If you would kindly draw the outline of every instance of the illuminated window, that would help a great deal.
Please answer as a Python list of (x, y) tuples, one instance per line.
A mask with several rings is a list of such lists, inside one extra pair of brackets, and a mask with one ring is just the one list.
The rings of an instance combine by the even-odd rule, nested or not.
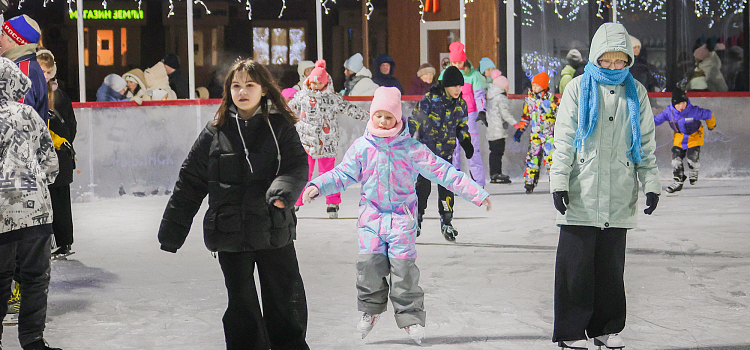
[(84, 62), (85, 66), (89, 66), (89, 52), (88, 48), (89, 38), (89, 32), (88, 28), (84, 28)]
[(121, 39), (120, 37), (121, 46), (120, 44), (121, 63), (122, 67), (127, 65), (127, 29), (125, 28), (121, 28)]
[(97, 30), (97, 65), (102, 66), (110, 66), (114, 64), (114, 49), (112, 44), (113, 42), (114, 34), (113, 30)]
[(281, 28), (272, 28), (271, 47), (271, 62), (274, 64), (288, 64), (288, 53), (289, 49), (288, 42), (288, 33), (287, 29)]
[(294, 65), (305, 59), (306, 46), (305, 39), (305, 28), (279, 28), (257, 27), (253, 29), (254, 51), (253, 59), (262, 64), (285, 64)]
[(269, 28), (260, 27), (262, 28), (253, 28), (253, 54), (254, 60), (260, 63), (265, 65), (269, 64)]
[(290, 45), (289, 56), (290, 65), (296, 65), (301, 61), (305, 60), (306, 45), (305, 38), (305, 32), (304, 28), (289, 28)]

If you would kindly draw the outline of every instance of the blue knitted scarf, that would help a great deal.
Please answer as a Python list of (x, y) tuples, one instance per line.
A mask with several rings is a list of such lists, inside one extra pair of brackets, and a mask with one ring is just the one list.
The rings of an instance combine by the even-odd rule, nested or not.
[(590, 62), (585, 67), (580, 86), (580, 93), (578, 123), (574, 144), (577, 151), (581, 150), (586, 140), (594, 131), (598, 122), (599, 92), (597, 84), (618, 85), (625, 81), (626, 94), (632, 132), (632, 145), (626, 156), (635, 163), (640, 163), (642, 155), (641, 142), (640, 113), (640, 104), (635, 83), (632, 75), (628, 69), (613, 70), (600, 68)]

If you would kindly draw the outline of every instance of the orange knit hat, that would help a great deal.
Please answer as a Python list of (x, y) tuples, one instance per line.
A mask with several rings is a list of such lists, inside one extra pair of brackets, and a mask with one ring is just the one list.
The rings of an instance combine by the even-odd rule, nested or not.
[(549, 85), (549, 77), (547, 73), (546, 72), (542, 72), (534, 76), (532, 80), (532, 84), (536, 84), (543, 88), (545, 90), (547, 90)]

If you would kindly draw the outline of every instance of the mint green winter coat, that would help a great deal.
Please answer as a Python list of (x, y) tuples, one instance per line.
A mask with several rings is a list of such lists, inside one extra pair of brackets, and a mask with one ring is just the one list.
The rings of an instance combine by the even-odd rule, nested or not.
[[(596, 84), (599, 90), (599, 115), (597, 125), (580, 152), (575, 150), (574, 141), (578, 124), (578, 110), (581, 76), (575, 78), (566, 86), (557, 114), (554, 136), (555, 149), (550, 174), (551, 192), (568, 190), (570, 202), (565, 215), (557, 214), (556, 224), (563, 225), (593, 226), (603, 228), (633, 228), (637, 227), (638, 180), (644, 187), (644, 192), (662, 193), (654, 152), (656, 147), (654, 118), (646, 89), (636, 80), (640, 109), (642, 162), (635, 164), (626, 156), (632, 144), (631, 124), (627, 104), (625, 84), (617, 85)], [(624, 51), (630, 58), (630, 66), (635, 59), (627, 32), (622, 26), (605, 24), (599, 28), (592, 40), (589, 61), (599, 66), (598, 58), (607, 51)]]

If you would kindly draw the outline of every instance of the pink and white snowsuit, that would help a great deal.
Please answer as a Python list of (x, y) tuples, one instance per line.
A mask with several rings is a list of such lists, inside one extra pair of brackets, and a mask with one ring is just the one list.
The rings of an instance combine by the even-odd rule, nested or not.
[(479, 206), (490, 195), (467, 175), (433, 153), (424, 145), (410, 136), (408, 128), (404, 128), (401, 133), (393, 137), (376, 137), (368, 131), (351, 145), (340, 164), (330, 171), (312, 180), (309, 185), (318, 187), (320, 195), (336, 193), (357, 182), (361, 182), (358, 226), (359, 242), (359, 255), (357, 263), (358, 277), (357, 281), (359, 310), (371, 314), (380, 314), (386, 310), (389, 286), (383, 279), (390, 276), (390, 294), (399, 328), (417, 324), (424, 325), (425, 315), (423, 305), (424, 293), (418, 285), (419, 271), (415, 264), (417, 255), (415, 241), (417, 230), (417, 222), (415, 214), (417, 210), (416, 179), (420, 174), (429, 180), (443, 186)]

